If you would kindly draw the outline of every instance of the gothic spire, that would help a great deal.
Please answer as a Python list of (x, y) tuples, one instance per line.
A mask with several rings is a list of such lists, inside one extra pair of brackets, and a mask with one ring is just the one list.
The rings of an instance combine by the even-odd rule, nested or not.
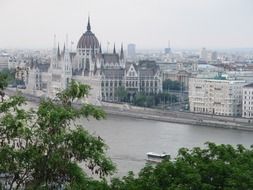
[(102, 54), (101, 42), (99, 48), (99, 53)]
[(65, 53), (65, 42), (64, 44), (63, 51), (63, 56)]
[(123, 42), (121, 45), (120, 58), (120, 59), (124, 59), (124, 55), (123, 46)]
[(87, 31), (91, 31), (90, 19), (90, 15), (88, 18)]
[(116, 54), (115, 43), (114, 44), (113, 54)]
[(58, 44), (57, 57), (59, 60), (60, 58), (60, 51), (59, 42)]

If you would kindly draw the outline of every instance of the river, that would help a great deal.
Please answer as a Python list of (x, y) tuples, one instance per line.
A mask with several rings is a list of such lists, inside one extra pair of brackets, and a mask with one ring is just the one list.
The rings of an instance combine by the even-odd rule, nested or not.
[(236, 145), (237, 144), (242, 144), (248, 148), (253, 142), (253, 132), (242, 131), (238, 130), (206, 127), (179, 124), (130, 118), (126, 117), (111, 116), (109, 115), (106, 120), (97, 121), (93, 120), (82, 120), (77, 123), (85, 125), (85, 128), (93, 134), (99, 136), (104, 139), (106, 143), (109, 147), (108, 154), (117, 166), (118, 172), (116, 175), (120, 176), (125, 175), (131, 170), (137, 173), (145, 164), (146, 152), (154, 152), (161, 153), (165, 152), (169, 154), (173, 157), (176, 156), (179, 148), (184, 147), (190, 148), (192, 147), (199, 146), (203, 147), (205, 142), (209, 141), (211, 142)]
[[(106, 120), (97, 121), (93, 119), (88, 120), (86, 119), (82, 119), (77, 121), (78, 124), (82, 124), (91, 133), (104, 139), (109, 148), (108, 150), (108, 154), (116, 165), (118, 170), (116, 175), (121, 176), (126, 175), (128, 171), (133, 171), (136, 173), (145, 165), (146, 153), (148, 152), (167, 153), (174, 157), (176, 156), (179, 148), (184, 147), (191, 148), (197, 146), (203, 147), (205, 142), (209, 141), (211, 142), (236, 145), (241, 144), (249, 148), (253, 143), (253, 131), (244, 131), (231, 129), (217, 128), (199, 126), (187, 125), (164, 122), (141, 119), (136, 119), (128, 117), (116, 116), (108, 115)], [(33, 103), (29, 103), (26, 108), (35, 107), (37, 106)]]

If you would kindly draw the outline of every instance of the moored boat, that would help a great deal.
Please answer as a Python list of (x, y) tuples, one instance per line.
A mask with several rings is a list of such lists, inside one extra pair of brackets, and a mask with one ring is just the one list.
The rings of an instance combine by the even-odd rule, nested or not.
[(152, 152), (148, 152), (147, 154), (146, 152), (147, 158), (146, 160), (149, 162), (154, 162), (158, 163), (165, 159), (166, 158), (170, 157), (169, 156), (168, 154), (164, 153), (160, 154)]

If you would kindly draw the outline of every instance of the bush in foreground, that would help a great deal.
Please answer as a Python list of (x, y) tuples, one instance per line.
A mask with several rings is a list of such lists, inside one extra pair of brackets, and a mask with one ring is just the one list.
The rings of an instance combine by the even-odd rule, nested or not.
[(110, 187), (113, 190), (246, 190), (253, 189), (253, 149), (247, 149), (241, 145), (238, 145), (236, 149), (230, 145), (216, 145), (210, 142), (206, 143), (207, 148), (203, 148), (196, 147), (191, 150), (184, 148), (180, 149), (175, 160), (165, 160), (155, 166), (147, 165), (140, 171), (136, 178), (131, 172), (126, 176), (121, 179), (116, 178), (112, 180)]

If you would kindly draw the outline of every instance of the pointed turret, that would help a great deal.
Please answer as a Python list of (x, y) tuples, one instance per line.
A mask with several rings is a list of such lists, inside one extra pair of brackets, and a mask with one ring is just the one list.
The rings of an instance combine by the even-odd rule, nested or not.
[(53, 49), (56, 50), (56, 35), (54, 34)]
[(88, 18), (87, 31), (91, 31), (90, 19), (90, 15)]
[(60, 58), (61, 54), (60, 56), (60, 51), (59, 42), (58, 44), (57, 57), (59, 60)]
[(66, 54), (65, 53), (65, 44), (64, 42), (63, 52), (62, 50), (62, 55)]
[(99, 48), (99, 53), (102, 54), (101, 42)]
[(124, 59), (124, 55), (123, 46), (123, 42), (121, 45), (120, 58), (122, 61)]
[(114, 44), (113, 54), (116, 54), (115, 43)]

